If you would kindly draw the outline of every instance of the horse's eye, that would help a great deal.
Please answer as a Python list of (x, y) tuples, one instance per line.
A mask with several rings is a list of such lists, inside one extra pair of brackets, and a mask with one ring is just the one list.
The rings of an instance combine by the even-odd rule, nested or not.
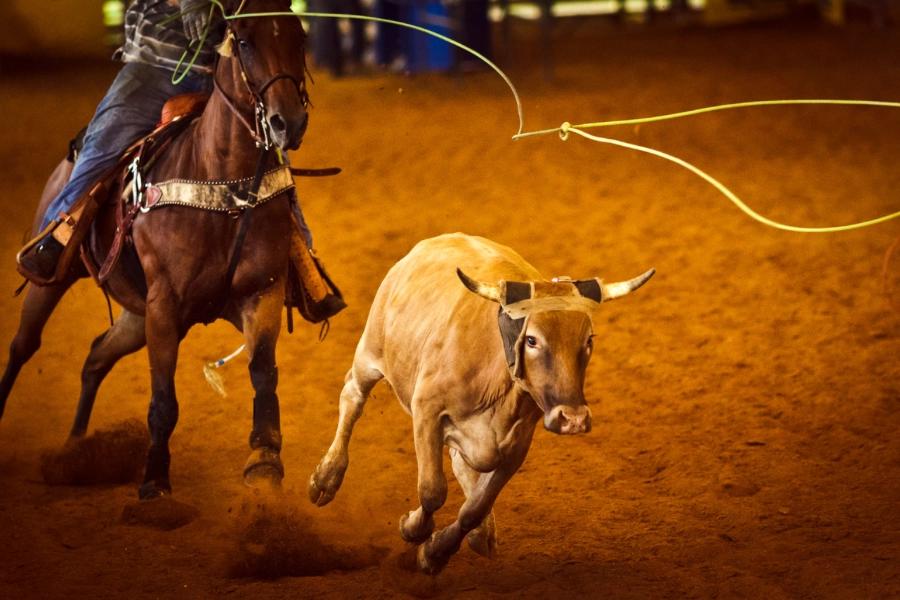
[(249, 48), (249, 45), (246, 39), (237, 39), (237, 42), (240, 48), (245, 50)]
[(526, 336), (525, 340), (528, 346), (533, 348), (537, 346), (537, 341), (535, 337), (533, 336)]

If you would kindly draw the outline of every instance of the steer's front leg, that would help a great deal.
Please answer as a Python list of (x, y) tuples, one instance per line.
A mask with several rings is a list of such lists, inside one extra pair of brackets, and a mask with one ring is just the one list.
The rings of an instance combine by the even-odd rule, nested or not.
[(491, 512), (493, 505), (501, 490), (523, 463), (530, 445), (534, 431), (533, 427), (526, 427), (520, 439), (516, 440), (505, 459), (494, 471), (480, 475), (474, 488), (461, 508), (456, 521), (449, 526), (433, 534), (427, 542), (419, 547), (417, 558), (420, 570), (430, 574), (436, 574), (442, 570), (452, 555), (458, 551), (467, 534), (481, 525)]
[(415, 446), (418, 466), (418, 493), (421, 507), (401, 517), (399, 526), (401, 535), (408, 542), (419, 544), (428, 539), (434, 529), (433, 514), (445, 503), (447, 496), (447, 482), (442, 466), (443, 443), (440, 417), (441, 407), (435, 402), (413, 400), (412, 407)]
[(367, 399), (372, 388), (384, 376), (377, 369), (358, 355), (353, 366), (345, 378), (345, 385), (340, 396), (339, 421), (335, 437), (327, 453), (320, 461), (308, 484), (308, 490), (310, 501), (321, 507), (329, 503), (335, 496), (342, 483), (349, 461), (349, 444), (355, 422), (361, 417)]

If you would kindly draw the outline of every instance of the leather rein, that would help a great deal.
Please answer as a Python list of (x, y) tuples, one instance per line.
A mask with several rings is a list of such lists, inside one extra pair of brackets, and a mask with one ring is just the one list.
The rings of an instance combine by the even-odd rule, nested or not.
[[(258, 200), (258, 194), (272, 144), (263, 100), (263, 96), (273, 83), (281, 79), (286, 79), (292, 82), (297, 90), (304, 109), (309, 106), (309, 99), (305, 87), (305, 79), (303, 85), (292, 75), (278, 72), (268, 80), (257, 90), (249, 78), (240, 53), (240, 48), (232, 53), (237, 58), (241, 76), (247, 88), (255, 115), (255, 127), (252, 127), (220, 86), (217, 79), (218, 54), (215, 61), (213, 76), (214, 90), (220, 94), (228, 107), (250, 133), (260, 151), (256, 172), (253, 181), (245, 199), (247, 205), (241, 218), (241, 225), (232, 247), (229, 263), (223, 282), (226, 290), (230, 290), (241, 255), (243, 243), (250, 225), (250, 218)], [(223, 309), (228, 295), (222, 293), (210, 320), (215, 320)], [(233, 30), (229, 24), (225, 38), (234, 45), (235, 38)], [(303, 69), (306, 69), (305, 54), (302, 58)]]

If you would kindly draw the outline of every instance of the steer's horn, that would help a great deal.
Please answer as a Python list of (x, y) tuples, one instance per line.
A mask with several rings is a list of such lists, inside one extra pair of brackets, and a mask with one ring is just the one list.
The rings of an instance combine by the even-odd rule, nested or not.
[(501, 292), (499, 286), (482, 283), (474, 280), (470, 278), (457, 267), (457, 272), (458, 276), (464, 285), (472, 292), (486, 299), (499, 303), (501, 300)]
[(603, 301), (613, 300), (636, 290), (649, 280), (655, 273), (655, 269), (651, 269), (640, 276), (628, 281), (606, 284), (604, 286), (607, 292), (604, 296)]

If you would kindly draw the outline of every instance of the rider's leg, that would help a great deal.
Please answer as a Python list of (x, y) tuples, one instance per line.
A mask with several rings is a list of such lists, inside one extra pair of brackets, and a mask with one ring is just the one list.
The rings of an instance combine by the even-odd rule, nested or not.
[[(42, 231), (63, 212), (68, 212), (79, 197), (87, 191), (120, 157), (129, 146), (152, 131), (159, 122), (163, 104), (174, 95), (208, 90), (208, 79), (189, 75), (177, 85), (171, 83), (172, 72), (154, 66), (132, 62), (124, 65), (98, 108), (87, 129), (82, 150), (79, 155), (68, 183), (48, 207), (41, 227)], [(22, 257), (21, 264), (28, 270), (46, 279), (52, 278), (63, 246), (49, 235), (35, 251)]]
[(313, 249), (312, 233), (305, 219), (298, 201), (297, 202), (296, 197), (292, 203), (292, 209), (294, 217), (297, 221), (306, 243), (307, 248), (311, 250)]
[(324, 274), (324, 269), (313, 248), (312, 233), (304, 218), (295, 190), (291, 190), (293, 215), (305, 243), (305, 247), (297, 248), (298, 244), (292, 243), (291, 258), (308, 296), (309, 300), (306, 317), (318, 322), (322, 321), (335, 315), (346, 307), (339, 290)]

